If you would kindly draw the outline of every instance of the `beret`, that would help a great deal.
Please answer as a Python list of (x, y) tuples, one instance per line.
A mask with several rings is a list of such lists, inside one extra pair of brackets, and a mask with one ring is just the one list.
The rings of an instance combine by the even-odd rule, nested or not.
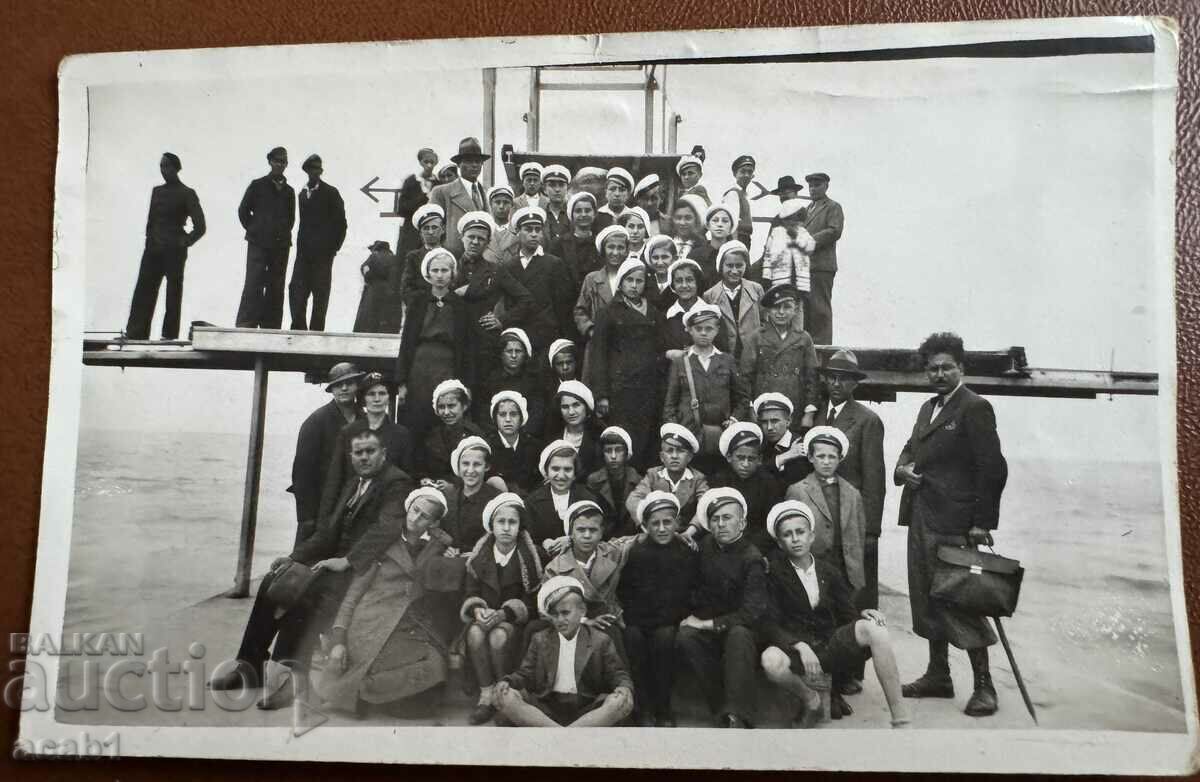
[(595, 402), (593, 393), (585, 384), (577, 380), (569, 380), (561, 382), (556, 391), (556, 396), (568, 395), (577, 398), (583, 402), (589, 410), (595, 410)]
[(492, 453), (491, 446), (481, 437), (472, 435), (464, 438), (459, 442), (453, 450), (450, 459), (451, 469), (456, 477), (461, 477), (459, 462), (463, 453), (468, 450), (477, 449), (485, 451), (490, 457)]
[(629, 237), (629, 233), (624, 226), (615, 223), (607, 226), (596, 235), (595, 244), (598, 252), (603, 253), (605, 241), (614, 235), (618, 235), (624, 238), (628, 241)]
[(429, 282), (429, 267), (434, 260), (441, 257), (446, 257), (450, 260), (452, 274), (457, 273), (457, 260), (451, 251), (442, 247), (436, 247), (425, 254), (422, 259), (420, 269), (422, 277)]
[(544, 478), (548, 478), (548, 464), (553, 455), (557, 452), (564, 450), (568, 450), (575, 454), (577, 453), (577, 449), (570, 443), (562, 439), (558, 439), (550, 443), (544, 447), (539, 457), (539, 470)]
[(448, 505), (444, 494), (437, 488), (430, 486), (416, 488), (409, 493), (404, 502), (404, 507), (406, 511), (410, 510), (417, 500), (424, 499), (430, 499), (437, 503), (441, 506), (443, 516), (448, 509)]
[(502, 345), (507, 341), (514, 340), (520, 343), (525, 350), (527, 357), (532, 355), (532, 348), (530, 339), (524, 330), (516, 327), (511, 327), (503, 330), (500, 334), (500, 341)]
[(577, 203), (581, 200), (587, 200), (591, 202), (593, 209), (596, 205), (596, 198), (590, 191), (580, 191), (571, 195), (567, 200), (567, 214), (568, 220), (574, 217), (574, 209)]
[(608, 438), (614, 437), (623, 442), (629, 455), (633, 453), (632, 439), (628, 432), (623, 428), (618, 426), (609, 426), (600, 433), (600, 440), (602, 443)]
[(569, 349), (574, 350), (575, 346), (573, 341), (564, 338), (560, 338), (553, 341), (549, 346), (547, 356), (549, 364), (553, 367), (553, 361), (556, 355), (564, 350)]
[(432, 404), (436, 412), (436, 407), (438, 398), (446, 393), (453, 391), (458, 391), (462, 393), (469, 402), (472, 399), (470, 390), (459, 379), (448, 379), (438, 384), (435, 388), (432, 395)]
[(529, 418), (528, 411), (528, 403), (526, 397), (522, 394), (513, 390), (502, 390), (494, 394), (490, 402), (490, 415), (494, 420), (498, 405), (504, 401), (511, 401), (516, 404), (522, 416), (523, 422), (528, 422)]
[(722, 244), (717, 253), (715, 264), (718, 270), (722, 269), (722, 264), (725, 258), (731, 253), (740, 253), (746, 256), (748, 262), (749, 257), (749, 249), (740, 241), (735, 239), (726, 242)]
[(495, 497), (486, 504), (482, 512), (481, 521), (484, 529), (486, 533), (491, 533), (492, 529), (492, 520), (495, 513), (503, 507), (514, 506), (524, 509), (525, 507), (524, 503), (520, 496), (512, 492), (503, 492)]
[(538, 608), (541, 614), (548, 614), (557, 602), (571, 592), (584, 596), (584, 589), (582, 583), (577, 579), (570, 576), (560, 575), (549, 578), (539, 589), (537, 599)]

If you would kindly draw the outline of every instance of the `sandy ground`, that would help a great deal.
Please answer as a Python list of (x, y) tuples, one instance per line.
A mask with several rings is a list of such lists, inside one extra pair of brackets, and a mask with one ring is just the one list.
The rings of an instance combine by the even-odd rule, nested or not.
[[(1098, 729), (1144, 731), (1184, 731), (1183, 710), (1107, 684), (1102, 678), (1061, 662), (1052, 646), (1034, 638), (1012, 637), (1015, 654), (1037, 709), (1041, 729)], [(166, 648), (172, 661), (187, 661), (189, 647), (196, 642), (204, 644), (204, 670), (192, 676), (182, 672), (166, 677), (170, 696), (186, 697), (190, 679), (206, 679), (213, 666), (233, 655), (252, 602), (217, 596), (172, 614), (144, 630), (144, 659), (148, 660), (155, 649)], [(193, 692), (195, 705), (168, 712), (151, 705), (152, 677), (126, 675), (119, 684), (125, 697), (146, 696), (147, 708), (130, 711), (116, 710), (107, 697), (101, 697), (97, 708), (74, 711), (57, 710), (58, 721), (73, 724), (258, 727), (265, 726), (291, 727), (294, 714), (288, 709), (268, 713), (253, 707), (237, 709), (221, 708), (207, 691)], [(957, 696), (954, 700), (908, 700), (915, 729), (1028, 729), (1033, 727), (1002, 649), (997, 645), (992, 651), (993, 678), (999, 695), (1000, 711), (990, 718), (970, 718), (961, 711), (971, 692), (971, 669), (964, 653), (952, 649), (951, 664)], [(465, 725), (474, 700), (463, 692), (461, 675), (455, 671), (444, 691), (434, 701), (432, 711), (417, 719), (376, 713), (361, 721), (352, 715), (330, 712), (325, 728), (354, 725)], [(902, 678), (908, 681), (922, 673), (927, 659), (925, 641), (907, 630), (908, 603), (905, 595), (886, 590), (881, 607), (887, 616)], [(888, 729), (890, 717), (872, 668), (868, 664), (863, 693), (847, 698), (855, 713), (848, 718), (823, 724), (820, 729)], [(787, 728), (795, 707), (789, 696), (773, 688), (760, 676), (756, 725), (761, 728)], [(698, 695), (691, 693), (686, 678), (677, 685), (675, 709), (680, 727), (702, 727), (712, 724)], [(73, 693), (83, 692), (84, 661), (93, 661), (102, 673), (118, 658), (99, 656), (64, 658), (63, 683)]]

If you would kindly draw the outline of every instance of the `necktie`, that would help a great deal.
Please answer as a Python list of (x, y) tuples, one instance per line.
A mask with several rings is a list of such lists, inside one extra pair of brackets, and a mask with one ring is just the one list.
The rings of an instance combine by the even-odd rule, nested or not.
[(477, 210), (483, 210), (483, 196), (482, 189), (479, 183), (475, 182), (472, 189), (473, 199)]
[(933, 398), (933, 410), (937, 410), (942, 407), (945, 403), (945, 397), (941, 395), (938, 395)]
[(835, 405), (830, 405), (829, 410), (827, 416), (827, 423), (831, 423), (836, 419), (837, 415), (837, 411)]

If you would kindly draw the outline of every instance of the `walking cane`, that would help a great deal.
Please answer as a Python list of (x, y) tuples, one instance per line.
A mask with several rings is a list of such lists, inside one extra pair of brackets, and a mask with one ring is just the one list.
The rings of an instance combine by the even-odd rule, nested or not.
[(1036, 712), (1014, 656), (1011, 646), (999, 617), (992, 617), (1002, 644), (1011, 666), (1013, 674), (1025, 704), (1035, 724), (1038, 724)]

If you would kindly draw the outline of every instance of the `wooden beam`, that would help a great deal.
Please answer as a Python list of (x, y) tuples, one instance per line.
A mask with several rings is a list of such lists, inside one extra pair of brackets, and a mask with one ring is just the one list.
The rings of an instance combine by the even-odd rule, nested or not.
[(627, 82), (619, 83), (615, 82), (611, 83), (546, 83), (540, 83), (540, 89), (544, 91), (577, 91), (581, 92), (604, 91), (643, 91), (647, 86), (643, 83), (635, 83)]
[(389, 357), (394, 359), (399, 353), (400, 336), (396, 334), (368, 334), (213, 327), (195, 327), (193, 331), (193, 348), (199, 351), (257, 353), (278, 353), (282, 354), (339, 357), (350, 356), (367, 358), (374, 357)]
[(483, 90), (483, 117), (482, 138), (481, 142), (484, 152), (492, 156), (486, 164), (483, 170), (483, 184), (489, 187), (494, 184), (496, 157), (493, 153), (495, 148), (495, 112), (496, 90), (496, 68), (483, 68), (482, 72)]
[(268, 383), (269, 374), (260, 356), (255, 363), (253, 397), (251, 414), (243, 499), (243, 509), (239, 539), (239, 547), (234, 586), (225, 596), (232, 598), (248, 597), (255, 538), (262, 462)]

